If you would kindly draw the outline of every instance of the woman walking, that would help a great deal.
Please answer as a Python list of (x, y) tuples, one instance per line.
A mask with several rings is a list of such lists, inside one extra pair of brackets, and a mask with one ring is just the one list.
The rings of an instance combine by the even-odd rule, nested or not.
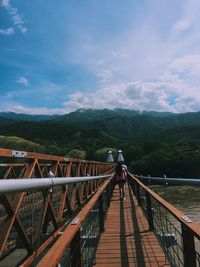
[(124, 199), (125, 201), (125, 185), (127, 173), (127, 171), (124, 167), (121, 162), (118, 162), (115, 170), (115, 176), (118, 182), (119, 188), (120, 199)]

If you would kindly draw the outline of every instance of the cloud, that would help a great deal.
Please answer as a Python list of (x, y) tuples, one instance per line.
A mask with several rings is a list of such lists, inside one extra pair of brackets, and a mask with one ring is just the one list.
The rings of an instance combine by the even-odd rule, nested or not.
[(18, 9), (14, 7), (11, 6), (13, 5), (11, 5), (9, 0), (2, 0), (1, 5), (7, 10), (9, 14), (11, 19), (18, 29), (23, 33), (25, 33), (27, 30), (27, 28), (26, 28), (24, 20), (23, 19), (21, 14), (20, 16)]
[[(181, 33), (186, 31), (191, 30), (192, 33), (195, 30), (193, 29), (198, 30), (199, 20), (199, 14), (200, 2), (197, 0), (190, 0), (186, 1), (183, 1), (182, 5), (183, 7), (183, 11), (182, 15), (175, 23), (172, 28), (173, 31)], [(191, 33), (188, 32), (189, 36)]]
[(88, 108), (99, 108), (97, 109), (106, 108), (112, 109), (115, 108), (124, 108), (137, 110), (141, 111), (143, 110), (172, 111), (172, 109), (167, 101), (167, 95), (160, 87), (157, 83), (144, 83), (139, 81), (137, 82), (122, 84), (115, 85), (103, 88), (94, 93), (77, 92), (73, 94), (69, 97), (69, 101), (63, 103), (63, 105), (69, 109)]
[(188, 30), (191, 26), (192, 25), (190, 19), (186, 17), (180, 20), (174, 25), (173, 30), (176, 31), (181, 31), (179, 32), (183, 31)]
[(7, 35), (8, 36), (14, 34), (14, 32), (13, 28), (9, 28), (5, 29), (0, 29), (0, 34)]
[(198, 111), (200, 108), (200, 54), (191, 54), (177, 59), (171, 62), (157, 80), (151, 82), (133, 81), (135, 82), (117, 84), (99, 89), (97, 92), (80, 92), (80, 91), (70, 95), (68, 101), (64, 102), (62, 105), (70, 110), (74, 110), (80, 108), (110, 108), (110, 109), (118, 107), (139, 110), (169, 111), (172, 112), (185, 112)]
[[(69, 112), (79, 108), (107, 108), (124, 107), (132, 109), (143, 110), (172, 111), (177, 112), (196, 111), (200, 109), (200, 52), (199, 42), (200, 38), (199, 24), (200, 20), (199, 12), (200, 6), (200, 0), (166, 1), (152, 1), (150, 5), (148, 1), (136, 1), (134, 14), (127, 14), (119, 9), (120, 13), (113, 9), (113, 15), (125, 14), (123, 20), (119, 15), (107, 21), (99, 11), (92, 13), (92, 21), (90, 16), (82, 16), (83, 6), (88, 9), (87, 5), (79, 5), (78, 12), (74, 13), (75, 9), (70, 12), (71, 16), (66, 16), (67, 21), (59, 21), (59, 29), (61, 34), (54, 34), (55, 29), (54, 20), (49, 21), (52, 30), (51, 35), (59, 45), (49, 48), (46, 42), (45, 51), (38, 49), (35, 56), (35, 47), (31, 53), (44, 64), (41, 69), (54, 73), (49, 65), (59, 66), (59, 73), (63, 73), (67, 76), (65, 84), (59, 85), (52, 75), (47, 75), (56, 86), (44, 86), (41, 81), (37, 83), (37, 88), (30, 87), (22, 89), (27, 91), (29, 98), (18, 97), (19, 103), (27, 103), (33, 99), (33, 95), (40, 90), (46, 105), (59, 106), (60, 96), (64, 105), (56, 109), (40, 109), (41, 112)], [(18, 9), (14, 8), (9, 0), (1, 0), (2, 5), (9, 13), (15, 27), (25, 33), (26, 25)], [(30, 82), (24, 77), (19, 77), (24, 79), (20, 83), (27, 86)], [(75, 88), (75, 83), (79, 91), (66, 95)], [(54, 60), (55, 64), (49, 64), (48, 59)], [(35, 70), (33, 65), (33, 73), (37, 75), (39, 70)], [(16, 103), (19, 110), (24, 107)], [(39, 48), (41, 39), (37, 39)], [(59, 93), (55, 93), (57, 89), (61, 88)], [(41, 21), (37, 18), (39, 26)], [(36, 100), (41, 105), (45, 104)], [(58, 40), (57, 35), (62, 38)], [(71, 71), (66, 72), (65, 68)], [(74, 16), (75, 13), (79, 19)]]
[(54, 108), (36, 107), (29, 107), (18, 104), (20, 103), (12, 102), (6, 103), (4, 102), (2, 106), (1, 104), (1, 111), (4, 112), (13, 112), (18, 113), (29, 114), (34, 115), (32, 114), (39, 115), (41, 114), (46, 115), (51, 115), (58, 114), (62, 115), (68, 113), (69, 111), (68, 109)]
[(29, 82), (27, 78), (21, 76), (20, 78), (19, 76), (19, 80), (18, 78), (17, 83), (24, 84), (22, 85), (29, 86)]
[[(1, 106), (1, 110), (13, 111), (17, 113), (38, 114), (63, 114), (71, 112), (80, 108), (90, 108), (99, 109), (106, 108), (110, 109), (119, 108), (124, 108), (142, 111), (147, 110), (174, 112), (180, 113), (187, 112), (194, 112), (200, 110), (200, 61), (200, 54), (190, 54), (186, 56), (178, 58), (169, 63), (159, 78), (152, 81), (136, 81), (120, 83), (116, 83), (109, 86), (103, 85), (99, 90), (91, 92), (85, 92), (77, 91), (68, 96), (67, 100), (62, 102), (62, 106), (52, 108), (48, 108), (41, 106), (31, 108), (31, 107), (24, 106), (19, 103), (14, 103), (15, 99), (15, 95), (9, 95)], [(18, 82), (28, 85), (28, 80), (24, 77), (20, 77)], [(51, 86), (52, 94), (56, 89), (58, 87)], [(29, 97), (30, 92), (26, 91), (27, 97)], [(62, 89), (62, 97), (64, 94), (63, 87)], [(47, 90), (48, 96), (49, 94), (49, 90)]]
[(8, 8), (10, 5), (9, 1), (10, 2), (9, 0), (2, 0), (1, 6), (2, 5), (4, 7)]

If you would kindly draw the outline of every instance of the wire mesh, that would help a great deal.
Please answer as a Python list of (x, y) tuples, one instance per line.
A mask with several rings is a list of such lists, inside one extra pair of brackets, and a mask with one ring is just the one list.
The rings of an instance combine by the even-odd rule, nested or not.
[[(80, 231), (80, 237), (74, 245), (73, 241), (73, 250), (71, 246), (66, 249), (58, 266), (77, 267), (77, 266), (88, 267), (92, 267), (95, 262), (95, 256), (100, 237), (103, 222), (105, 217), (105, 213), (106, 213), (109, 206), (110, 196), (106, 190), (103, 191), (101, 196), (90, 211), (81, 226)], [(73, 262), (74, 257), (79, 254), (80, 252), (80, 259), (76, 258), (76, 262)], [(111, 190), (110, 193), (111, 195)]]
[(99, 213), (98, 204), (95, 204), (95, 205), (85, 220), (81, 228), (81, 236), (82, 244), (81, 248), (82, 252), (82, 266), (88, 267), (93, 265), (93, 263), (97, 246), (99, 241), (100, 234), (99, 219)]
[(160, 243), (160, 244), (164, 251), (167, 258), (171, 265), (171, 266), (175, 266), (179, 267), (184, 266), (184, 256), (183, 245), (182, 240), (181, 225), (175, 217), (162, 206), (157, 202), (153, 199), (152, 200), (153, 215), (154, 227), (154, 231)]
[(1, 203), (0, 206), (0, 228), (1, 228), (7, 219), (7, 214), (3, 205)]
[(196, 251), (196, 263), (197, 267), (200, 267), (200, 256), (199, 252)]
[(62, 186), (58, 186), (54, 187), (52, 194), (51, 201), (52, 205), (55, 215), (57, 215), (60, 205), (60, 202), (63, 190), (62, 191)]
[[(152, 210), (151, 211), (151, 215), (153, 219), (153, 226), (155, 234), (165, 254), (168, 261), (172, 267), (185, 267), (185, 259), (184, 242), (188, 242), (182, 229), (183, 225), (183, 222), (179, 221), (173, 212), (168, 211), (168, 209), (157, 200), (148, 193), (143, 187), (136, 183), (135, 185), (131, 179), (130, 184), (138, 199), (139, 204), (141, 207), (145, 216), (146, 216), (148, 220), (148, 209)], [(194, 234), (191, 229), (191, 238), (194, 238), (195, 248), (194, 252), (196, 256), (196, 266), (200, 267), (200, 238)], [(149, 204), (147, 200), (147, 193), (150, 200), (150, 207), (148, 206)]]
[(33, 238), (36, 226), (37, 226), (40, 213), (41, 213), (41, 210), (44, 204), (43, 196), (41, 191), (34, 190), (33, 192), (27, 193), (24, 195), (19, 212), (18, 216), (24, 228), (26, 233), (28, 236), (32, 241), (33, 243)]
[(147, 218), (147, 202), (145, 192), (142, 188), (139, 188), (139, 193), (140, 191), (139, 196), (140, 200), (139, 198), (140, 205), (146, 218)]

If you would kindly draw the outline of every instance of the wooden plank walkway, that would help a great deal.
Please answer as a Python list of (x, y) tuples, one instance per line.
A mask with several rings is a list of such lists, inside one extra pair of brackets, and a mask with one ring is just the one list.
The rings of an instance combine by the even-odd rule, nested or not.
[(153, 232), (148, 230), (149, 229), (147, 221), (143, 214), (141, 208), (137, 205), (137, 201), (126, 184), (126, 200), (120, 200), (119, 198), (118, 185), (116, 185), (105, 222), (105, 231), (102, 233), (96, 255), (94, 266), (97, 267), (116, 267), (120, 266), (127, 267), (131, 266), (138, 267), (170, 267), (161, 248)]

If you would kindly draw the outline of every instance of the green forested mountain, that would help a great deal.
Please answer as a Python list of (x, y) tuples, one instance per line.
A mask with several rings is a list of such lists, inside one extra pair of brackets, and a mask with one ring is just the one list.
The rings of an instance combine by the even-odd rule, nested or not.
[(0, 112), (0, 117), (7, 119), (23, 121), (33, 121), (52, 120), (57, 118), (58, 117), (60, 116), (56, 115), (35, 115), (23, 114), (19, 114), (12, 112)]
[(8, 125), (11, 124), (16, 123), (16, 120), (11, 119), (0, 116), (0, 126), (4, 125)]
[[(115, 138), (102, 131), (94, 129), (92, 130), (75, 128), (74, 126), (65, 123), (52, 121), (50, 122), (43, 121), (41, 122), (26, 121), (22, 121), (11, 124), (5, 126), (3, 125), (0, 126), (0, 135), (9, 136), (14, 136), (22, 138), (41, 145), (46, 147), (46, 153), (57, 154), (63, 155), (69, 152), (74, 149), (84, 150), (89, 153), (91, 158), (95, 151), (100, 148), (114, 144), (116, 144), (118, 140)], [(10, 148), (14, 148), (12, 142)], [(40, 150), (36, 151), (40, 153)]]
[[(38, 152), (42, 152), (63, 155), (70, 155), (76, 157), (98, 160), (106, 159), (108, 150), (116, 151), (122, 148), (127, 163), (132, 171), (138, 174), (162, 176), (164, 174), (171, 176), (200, 177), (200, 168), (198, 163), (200, 160), (200, 112), (180, 114), (152, 112), (141, 112), (123, 109), (107, 110), (85, 110), (81, 109), (71, 113), (60, 116), (47, 116), (47, 117), (18, 114), (6, 117), (5, 113), (0, 119), (0, 135), (4, 136), (1, 140), (1, 147), (7, 147), (26, 150), (28, 145), (23, 142), (31, 142), (29, 149)], [(25, 141), (19, 142), (9, 139), (12, 135)]]
[(196, 125), (200, 125), (200, 112), (194, 113), (176, 114), (172, 113), (152, 112), (140, 112), (123, 109), (107, 110), (93, 110), (79, 110), (75, 112), (59, 117), (59, 120), (65, 123), (69, 123), (73, 125), (78, 125), (82, 128), (103, 130), (109, 134), (114, 136), (125, 137), (132, 137), (134, 138), (150, 136), (155, 134), (162, 130), (165, 130), (185, 126)]

